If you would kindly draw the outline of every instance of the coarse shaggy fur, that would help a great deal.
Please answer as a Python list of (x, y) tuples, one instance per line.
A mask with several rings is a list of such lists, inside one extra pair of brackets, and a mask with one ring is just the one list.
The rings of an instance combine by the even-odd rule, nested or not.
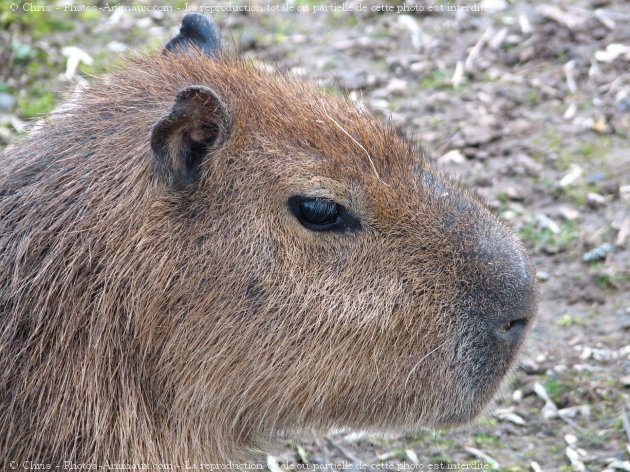
[[(521, 244), (479, 199), (436, 171), (424, 156), (391, 129), (347, 100), (318, 90), (314, 85), (278, 72), (265, 72), (242, 60), (222, 53), (213, 59), (196, 53), (142, 56), (128, 61), (120, 72), (95, 81), (73, 105), (7, 151), (0, 161), (0, 469), (10, 461), (159, 463), (234, 461), (278, 432), (339, 427), (394, 431), (467, 422), (491, 399), (523, 339), (509, 345), (490, 333), (503, 317), (517, 311), (529, 320), (535, 308), (535, 290), (531, 268)], [(226, 139), (203, 159), (198, 180), (180, 189), (173, 185), (168, 163), (159, 165), (149, 143), (153, 127), (168, 114), (179, 91), (193, 84), (211, 88), (226, 106)], [(361, 221), (361, 230), (346, 232), (313, 232), (301, 225), (286, 204), (293, 195), (325, 198), (341, 204)], [(178, 160), (178, 140), (167, 159)]]

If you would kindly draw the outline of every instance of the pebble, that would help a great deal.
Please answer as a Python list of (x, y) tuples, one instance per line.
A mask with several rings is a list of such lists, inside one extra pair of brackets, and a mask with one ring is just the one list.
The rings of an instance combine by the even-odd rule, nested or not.
[(604, 181), (606, 178), (605, 174), (601, 172), (597, 171), (588, 175), (585, 179), (588, 184), (593, 184)]
[(581, 167), (575, 164), (571, 164), (569, 171), (559, 182), (560, 187), (566, 187), (570, 186), (574, 184), (581, 178), (583, 171)]
[(514, 159), (513, 167), (516, 174), (520, 174), (523, 173), (529, 176), (534, 177), (538, 176), (542, 170), (543, 166), (539, 163), (526, 154), (520, 153)]
[(620, 378), (620, 383), (625, 387), (630, 387), (630, 374), (629, 374)]
[(605, 206), (607, 202), (606, 198), (603, 196), (597, 193), (593, 192), (588, 192), (586, 196), (587, 203), (591, 206), (594, 207), (598, 207)]
[(550, 279), (550, 275), (548, 272), (542, 271), (537, 271), (536, 276), (539, 281), (544, 282), (549, 280)]
[(470, 126), (465, 126), (462, 130), (465, 142), (469, 146), (479, 146), (490, 142), (498, 138), (498, 134), (492, 129), (490, 127), (474, 125), (468, 125)]
[(406, 91), (408, 87), (408, 82), (405, 80), (396, 78), (392, 78), (386, 88), (388, 93), (394, 95), (402, 95)]
[(529, 375), (536, 375), (544, 373), (547, 370), (532, 359), (525, 358), (520, 362), (520, 366), (525, 373)]
[(575, 435), (571, 434), (566, 434), (564, 437), (564, 438), (566, 442), (569, 446), (574, 447), (577, 445), (577, 438)]
[(2, 127), (0, 127), (0, 143), (7, 144), (10, 142), (11, 138), (11, 132), (8, 128)]
[(443, 155), (437, 160), (439, 164), (445, 164), (451, 162), (459, 164), (466, 162), (465, 156), (457, 148), (453, 150), (449, 151)]
[(604, 259), (606, 255), (614, 251), (614, 246), (610, 243), (605, 243), (593, 249), (584, 254), (582, 258), (584, 262), (591, 262)]
[(522, 194), (517, 188), (512, 186), (508, 186), (503, 189), (503, 193), (507, 196), (507, 198), (513, 201), (520, 201), (524, 200), (524, 196)]
[(153, 25), (153, 19), (150, 17), (141, 17), (143, 18), (139, 18), (136, 22), (136, 26), (141, 29), (147, 29)]
[(0, 93), (0, 111), (4, 112), (8, 112), (14, 109), (17, 103), (15, 98), (11, 95), (7, 93)]
[(243, 31), (238, 40), (240, 49), (243, 51), (247, 51), (251, 50), (256, 49), (257, 45), (257, 40), (255, 35), (248, 31)]
[(366, 72), (362, 70), (352, 69), (348, 70), (341, 71), (335, 75), (340, 85), (344, 88), (348, 90), (356, 90), (366, 88), (369, 84), (368, 77)]
[(127, 45), (121, 42), (117, 41), (110, 41), (112, 42), (108, 43), (107, 48), (111, 51), (118, 53), (122, 53), (128, 49)]
[(574, 221), (578, 219), (580, 215), (579, 211), (573, 208), (565, 206), (563, 206), (558, 208), (558, 213), (564, 220), (569, 221)]

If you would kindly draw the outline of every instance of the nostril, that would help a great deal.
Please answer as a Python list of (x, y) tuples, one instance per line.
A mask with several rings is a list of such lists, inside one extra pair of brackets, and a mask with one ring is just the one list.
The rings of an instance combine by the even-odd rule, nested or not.
[(519, 318), (521, 319), (516, 319), (511, 321), (504, 325), (503, 330), (503, 332), (507, 332), (517, 330), (522, 330), (527, 326), (528, 322), (528, 320), (524, 318)]
[(516, 318), (516, 319), (505, 321), (498, 326), (497, 333), (498, 337), (509, 344), (511, 346), (516, 346), (520, 344), (520, 342), (527, 331), (527, 327), (529, 323), (529, 318)]

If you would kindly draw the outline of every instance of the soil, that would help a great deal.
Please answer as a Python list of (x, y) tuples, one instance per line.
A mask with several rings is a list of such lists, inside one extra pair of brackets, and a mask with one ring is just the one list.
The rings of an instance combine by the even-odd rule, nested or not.
[[(622, 0), (564, 0), (552, 3), (491, 1), (480, 3), (460, 2), (456, 12), (454, 2), (347, 1), (337, 11), (317, 12), (320, 2), (295, 0), (281, 5), (285, 12), (267, 11), (266, 3), (257, 3), (264, 11), (218, 12), (213, 15), (222, 27), (231, 48), (238, 48), (250, 59), (317, 80), (334, 93), (345, 93), (389, 121), (412, 141), (422, 143), (435, 163), (477, 190), (518, 233), (530, 251), (540, 282), (540, 311), (520, 364), (512, 373), (502, 395), (475, 424), (452, 431), (428, 431), (403, 437), (336, 431), (321, 439), (285, 438), (282, 447), (264, 459), (271, 470), (308, 467), (359, 469), (372, 465), (387, 470), (481, 467), (500, 470), (630, 470), (630, 213), (630, 4)], [(172, 12), (40, 13), (69, 26), (35, 35), (34, 12), (17, 12), (0, 37), (3, 42), (0, 59), (0, 141), (4, 145), (24, 129), (24, 118), (37, 118), (38, 106), (54, 106), (62, 93), (108, 68), (118, 55), (148, 44), (159, 47), (173, 35), (184, 12), (184, 4)], [(71, 81), (63, 76), (68, 61), (61, 51), (65, 46), (77, 46), (92, 57), (94, 64), (81, 64)], [(188, 3), (189, 11), (218, 4)], [(41, 92), (42, 87), (53, 92), (50, 104)]]

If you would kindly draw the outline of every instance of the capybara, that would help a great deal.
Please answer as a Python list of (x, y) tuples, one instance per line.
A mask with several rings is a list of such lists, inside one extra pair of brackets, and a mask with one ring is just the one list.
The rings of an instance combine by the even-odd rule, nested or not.
[(278, 433), (344, 428), (395, 432), (465, 423), (475, 417), (492, 398), (516, 356), (536, 310), (536, 280), (522, 244), (477, 195), (441, 174), (419, 148), (354, 103), (289, 74), (261, 70), (224, 47), (212, 21), (195, 13), (184, 18), (180, 34), (159, 53), (132, 57), (116, 72), (92, 83), (79, 97), (3, 154), (0, 175), (0, 465), (84, 463), (221, 463), (240, 459)]

